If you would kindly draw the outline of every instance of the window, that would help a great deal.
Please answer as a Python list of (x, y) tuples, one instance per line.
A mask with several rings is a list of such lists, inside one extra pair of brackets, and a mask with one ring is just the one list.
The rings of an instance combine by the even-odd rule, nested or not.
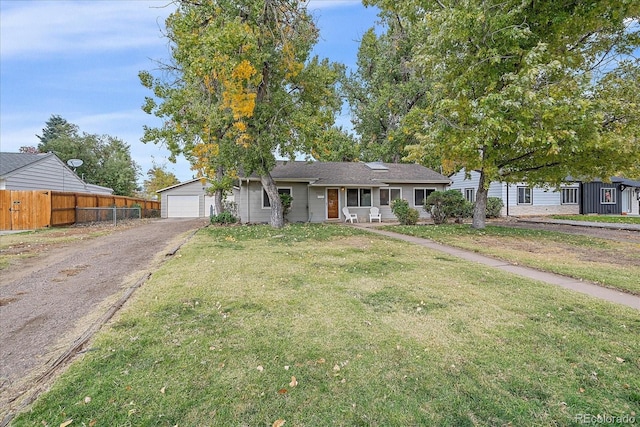
[(435, 189), (431, 188), (414, 188), (414, 206), (423, 206), (426, 199), (432, 192), (436, 191)]
[[(262, 194), (263, 200), (262, 207), (263, 209), (267, 209), (271, 207), (269, 199), (267, 194), (265, 190), (263, 188), (263, 196)], [(278, 188), (278, 193), (281, 194), (287, 194), (292, 195), (292, 188)]]
[(601, 204), (616, 204), (616, 189), (614, 188), (601, 188)]
[(518, 195), (518, 204), (532, 204), (532, 189), (528, 187), (517, 187)]
[(392, 201), (402, 198), (401, 193), (401, 188), (381, 188), (380, 191), (380, 206), (389, 206)]
[(578, 202), (578, 188), (562, 188), (562, 199), (561, 203), (564, 204), (577, 204)]
[(348, 188), (347, 191), (347, 206), (352, 207), (368, 206), (372, 206), (371, 201), (371, 188)]
[(474, 201), (475, 203), (475, 189), (473, 188), (465, 188), (464, 191), (464, 196), (466, 200), (473, 203)]

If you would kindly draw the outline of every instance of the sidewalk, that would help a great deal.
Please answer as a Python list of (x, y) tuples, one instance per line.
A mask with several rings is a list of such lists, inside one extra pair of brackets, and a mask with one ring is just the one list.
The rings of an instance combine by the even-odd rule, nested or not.
[(628, 306), (635, 309), (640, 310), (640, 297), (599, 286), (589, 282), (581, 281), (572, 278), (527, 267), (511, 264), (505, 261), (485, 256), (472, 252), (444, 245), (427, 239), (381, 230), (369, 223), (357, 224), (355, 226), (377, 234), (405, 241), (419, 245), (470, 261), (475, 262), (535, 280), (558, 286), (585, 294), (611, 302)]

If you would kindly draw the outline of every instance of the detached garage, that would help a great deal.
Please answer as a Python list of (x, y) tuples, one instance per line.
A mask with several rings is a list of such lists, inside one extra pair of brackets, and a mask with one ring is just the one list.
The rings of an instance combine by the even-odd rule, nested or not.
[(205, 191), (210, 183), (203, 183), (199, 178), (159, 190), (158, 192), (161, 198), (161, 218), (188, 218), (209, 217), (213, 212), (213, 197), (208, 196)]

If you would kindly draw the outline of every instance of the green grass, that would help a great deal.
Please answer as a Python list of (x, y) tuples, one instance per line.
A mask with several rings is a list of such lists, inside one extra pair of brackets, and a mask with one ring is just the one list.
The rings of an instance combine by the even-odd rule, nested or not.
[(265, 226), (239, 227), (211, 227), (198, 233), (137, 292), (116, 320), (97, 337), (91, 348), (29, 410), (14, 420), (13, 426), (58, 425), (73, 419), (72, 425), (121, 426), (271, 426), (278, 420), (286, 420), (285, 426), (576, 426), (578, 414), (640, 415), (640, 317), (636, 311), (469, 263), (417, 246), (343, 226), (295, 225), (277, 231)]
[(577, 221), (592, 222), (615, 223), (630, 224), (640, 224), (640, 216), (612, 215), (551, 215), (550, 217), (554, 219), (565, 220)]
[(636, 243), (622, 242), (571, 234), (488, 225), (485, 229), (477, 230), (467, 225), (446, 224), (436, 226), (432, 225), (412, 226), (385, 226), (387, 230), (429, 239), (445, 244), (476, 252), (508, 261), (576, 278), (591, 281), (612, 288), (635, 294), (640, 296), (640, 245)]

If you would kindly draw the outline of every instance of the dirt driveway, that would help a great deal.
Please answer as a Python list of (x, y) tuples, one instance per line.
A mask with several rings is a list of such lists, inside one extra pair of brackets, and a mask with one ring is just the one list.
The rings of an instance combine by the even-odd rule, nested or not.
[[(84, 233), (83, 238), (45, 246), (22, 248), (18, 245), (7, 250), (37, 252), (37, 256), (21, 259), (0, 272), (0, 421), (16, 402), (16, 397), (22, 397), (40, 381), (43, 375), (83, 334), (121, 300), (126, 291), (142, 281), (166, 258), (166, 254), (181, 245), (194, 231), (207, 224), (206, 219), (155, 219), (117, 227), (99, 226), (106, 235), (86, 238), (91, 232), (101, 231), (93, 227), (78, 228), (77, 233)], [(66, 228), (67, 232), (74, 233), (74, 228)]]

